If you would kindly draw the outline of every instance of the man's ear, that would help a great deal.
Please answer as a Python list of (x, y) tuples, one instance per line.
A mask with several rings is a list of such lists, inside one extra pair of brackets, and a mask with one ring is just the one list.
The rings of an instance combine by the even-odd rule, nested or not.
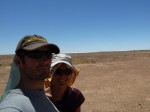
[(16, 55), (15, 58), (15, 62), (18, 67), (21, 66), (22, 62), (22, 61), (19, 56)]

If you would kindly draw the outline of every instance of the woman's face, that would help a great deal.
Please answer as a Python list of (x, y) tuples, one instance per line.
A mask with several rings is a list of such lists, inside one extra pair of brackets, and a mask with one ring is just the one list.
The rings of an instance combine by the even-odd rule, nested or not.
[(72, 71), (73, 73), (72, 69), (65, 64), (61, 64), (57, 69), (53, 75), (52, 78), (52, 84), (60, 86), (68, 86), (68, 82), (70, 81), (72, 76)]

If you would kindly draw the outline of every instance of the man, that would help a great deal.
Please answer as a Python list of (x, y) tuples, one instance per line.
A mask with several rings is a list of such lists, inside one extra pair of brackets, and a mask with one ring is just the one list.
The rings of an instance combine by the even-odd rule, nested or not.
[(45, 78), (49, 77), (50, 64), (51, 62), (52, 54), (54, 53), (56, 54), (60, 52), (59, 48), (57, 45), (48, 43), (47, 41), (44, 37), (37, 35), (28, 35), (24, 37), (23, 37), (18, 44), (12, 65), (9, 79), (5, 90), (1, 98), (0, 108), (0, 112), (59, 112), (56, 108), (46, 96), (44, 92), (44, 82)]

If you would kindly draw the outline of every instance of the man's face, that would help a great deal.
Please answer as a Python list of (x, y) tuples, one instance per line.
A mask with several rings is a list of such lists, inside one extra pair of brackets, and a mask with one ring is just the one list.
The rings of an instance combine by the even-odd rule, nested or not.
[[(45, 55), (47, 54), (43, 55), (40, 59), (37, 55), (40, 53), (37, 53), (37, 51), (41, 51), (39, 52), (41, 53), (45, 52), (49, 50), (48, 47), (44, 46), (46, 47), (42, 47), (36, 50), (36, 53), (34, 51), (33, 56), (31, 53), (30, 56), (26, 55), (25, 54), (24, 60), (24, 64), (23, 62), (20, 68), (21, 68), (21, 74), (25, 77), (32, 80), (43, 80), (49, 76), (49, 73), (51, 61), (51, 56), (49, 55)], [(33, 57), (35, 57), (34, 55), (36, 54), (36, 58)], [(37, 58), (39, 59), (36, 59)]]

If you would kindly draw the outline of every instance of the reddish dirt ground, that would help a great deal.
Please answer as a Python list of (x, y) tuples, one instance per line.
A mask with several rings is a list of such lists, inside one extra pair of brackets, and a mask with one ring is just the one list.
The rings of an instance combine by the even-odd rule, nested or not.
[[(150, 74), (150, 51), (125, 51), (123, 52), (108, 52), (90, 53), (70, 54), (73, 58), (73, 64), (80, 69), (80, 73), (75, 82), (73, 86), (81, 90), (81, 91), (84, 95), (86, 100), (85, 101), (82, 106), (82, 111), (85, 112), (150, 112)], [(0, 96), (1, 94), (4, 89), (7, 82), (9, 72), (12, 59), (12, 56), (0, 56)]]

